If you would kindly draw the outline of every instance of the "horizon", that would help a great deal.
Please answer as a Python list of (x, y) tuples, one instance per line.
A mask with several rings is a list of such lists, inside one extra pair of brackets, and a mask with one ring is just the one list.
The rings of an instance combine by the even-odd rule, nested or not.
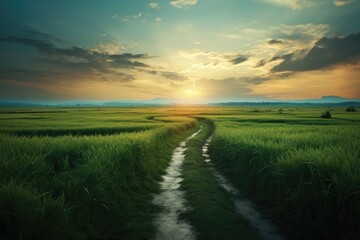
[(243, 1), (231, 0), (185, 0), (91, 1), (67, 1), (56, 2), (39, 1), (29, 4), (23, 0), (0, 2), (0, 101), (37, 103), (44, 102), (60, 103), (80, 101), (86, 102), (135, 101), (150, 101), (154, 99), (175, 99), (179, 102), (190, 103), (290, 101), (295, 101), (320, 99), (324, 96), (339, 96), (352, 100), (360, 100), (360, 25), (360, 0), (247, 0)]
[(336, 104), (351, 104), (360, 105), (360, 99), (350, 99), (337, 96), (322, 96), (321, 98), (309, 99), (299, 99), (295, 100), (281, 99), (254, 99), (250, 100), (242, 99), (215, 99), (207, 101), (194, 101), (181, 99), (169, 98), (138, 99), (128, 100), (130, 99), (96, 100), (77, 100), (55, 101), (49, 101), (45, 100), (39, 101), (27, 101), (5, 100), (0, 100), (0, 105), (5, 106), (37, 106), (35, 105), (42, 106), (90, 106), (104, 107), (119, 106), (163, 106), (176, 105), (180, 106), (185, 105), (210, 105), (239, 104), (252, 105), (263, 104), (267, 105), (280, 104), (292, 104), (297, 105), (308, 104), (313, 105)]

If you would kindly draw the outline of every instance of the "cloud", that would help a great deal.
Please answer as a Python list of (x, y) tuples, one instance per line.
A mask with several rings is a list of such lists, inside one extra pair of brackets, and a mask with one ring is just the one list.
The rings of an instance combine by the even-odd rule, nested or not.
[(180, 51), (180, 56), (192, 59), (199, 63), (196, 64), (203, 66), (213, 66), (211, 67), (217, 66), (221, 68), (226, 68), (239, 64), (248, 60), (248, 57), (245, 56), (241, 54), (226, 53), (222, 53), (211, 51), (203, 51), (199, 49), (187, 49), (189, 50), (184, 50)]
[(258, 61), (258, 62), (255, 66), (255, 68), (261, 67), (265, 66), (268, 62), (266, 59), (262, 59)]
[[(130, 81), (135, 79), (135, 78), (132, 72), (136, 71), (140, 71), (144, 69), (152, 69), (152, 66), (144, 63), (143, 60), (151, 58), (148, 54), (134, 54), (126, 53), (118, 54), (119, 50), (124, 48), (121, 44), (117, 45), (113, 43), (105, 44), (101, 44), (90, 50), (75, 46), (68, 48), (59, 48), (51, 41), (47, 39), (19, 37), (7, 37), (5, 38), (0, 38), (0, 42), (5, 42), (19, 44), (29, 46), (35, 48), (42, 56), (42, 58), (36, 60), (36, 64), (41, 64), (44, 74), (51, 73), (60, 75), (69, 74), (76, 74), (76, 72), (101, 74), (103, 78), (110, 79), (116, 78), (121, 81)], [(13, 75), (15, 76), (18, 71), (17, 69)], [(39, 74), (34, 74), (34, 78)], [(6, 71), (8, 74), (11, 69)], [(21, 76), (21, 70), (18, 75)]]
[(150, 8), (155, 9), (161, 9), (161, 7), (159, 3), (155, 2), (150, 2), (149, 5)]
[(179, 82), (183, 82), (189, 79), (188, 77), (179, 73), (171, 71), (164, 71), (151, 69), (149, 70), (141, 70), (149, 74), (154, 75), (159, 75), (169, 80), (171, 80)]
[(162, 20), (162, 18), (158, 17), (154, 20), (157, 22), (161, 22)]
[(143, 13), (139, 13), (137, 14), (136, 14), (130, 17), (136, 18), (134, 19), (137, 19), (143, 16)]
[(170, 6), (171, 5), (174, 7), (182, 9), (186, 9), (193, 5), (197, 4), (198, 1), (196, 0), (173, 0), (170, 2)]
[(188, 80), (188, 77), (185, 76), (175, 72), (161, 72), (160, 75), (168, 79), (178, 81), (183, 81)]
[(280, 40), (276, 39), (271, 39), (273, 40), (269, 40), (268, 43), (268, 44), (273, 45), (279, 44), (283, 44), (284, 42)]
[(321, 0), (313, 1), (315, 0), (261, 0), (264, 2), (275, 5), (280, 6), (288, 7), (294, 10), (298, 10), (304, 8), (314, 6), (316, 1), (317, 4), (321, 2)]
[(326, 24), (314, 24), (308, 23), (310, 24), (289, 25), (281, 24), (280, 26), (272, 28), (272, 35), (276, 37), (277, 38), (287, 39), (307, 41), (311, 41), (315, 39), (317, 40), (322, 37), (331, 29), (330, 25)]
[(125, 46), (122, 43), (118, 42), (110, 42), (108, 43), (102, 43), (91, 49), (93, 51), (101, 53), (112, 54), (116, 54), (125, 50)]
[(229, 39), (239, 41), (237, 40), (247, 41), (245, 40), (253, 42), (264, 37), (268, 34), (269, 34), (269, 29), (249, 28), (245, 28), (241, 26), (237, 26), (239, 27), (235, 27), (234, 32), (228, 33), (216, 33), (218, 36)]
[(235, 65), (239, 64), (248, 60), (248, 57), (240, 55), (238, 56), (237, 57), (230, 60), (231, 63)]
[[(331, 0), (315, 0), (317, 1), (311, 0), (261, 0), (264, 2), (271, 4), (290, 8), (294, 10), (299, 10), (305, 8), (311, 7), (318, 6), (331, 2)], [(351, 3), (355, 1), (353, 0), (334, 0), (332, 3), (338, 7), (350, 4)]]
[(139, 19), (143, 16), (143, 12), (142, 14), (141, 12), (130, 16), (125, 16), (121, 19), (125, 22), (127, 22), (131, 20), (132, 19)]
[(349, 4), (353, 2), (355, 0), (336, 0), (332, 3), (338, 7), (344, 6)]
[(289, 53), (293, 53), (295, 58), (302, 58), (311, 48), (317, 41), (325, 36), (330, 31), (331, 27), (326, 24), (310, 24), (288, 25), (283, 24), (271, 28), (268, 34), (271, 38), (265, 42), (257, 45), (252, 49), (248, 51), (250, 55), (254, 58), (258, 58), (258, 62), (257, 67), (265, 65), (274, 56), (278, 56), (285, 55)]
[(270, 61), (282, 59), (283, 61), (271, 70), (275, 72), (288, 71), (306, 71), (317, 70), (330, 67), (335, 64), (351, 63), (357, 62), (360, 58), (360, 33), (358, 33), (343, 37), (327, 38), (325, 37), (316, 42), (316, 43), (307, 53), (303, 58), (299, 59), (294, 59), (294, 53), (276, 57)]

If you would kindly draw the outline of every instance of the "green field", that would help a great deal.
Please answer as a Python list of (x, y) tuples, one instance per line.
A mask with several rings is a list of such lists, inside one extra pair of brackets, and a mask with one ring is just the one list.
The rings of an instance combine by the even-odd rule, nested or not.
[(345, 112), (345, 108), (333, 108), (331, 118), (320, 118), (323, 108), (280, 108), (208, 107), (105, 108), (0, 108), (0, 239), (152, 239), (157, 228), (153, 224), (154, 215), (161, 210), (152, 204), (152, 195), (160, 191), (159, 181), (169, 163), (171, 154), (181, 141), (203, 126), (203, 132), (189, 143), (183, 168), (184, 181), (182, 186), (192, 210), (184, 216), (196, 229), (199, 239), (217, 239), (222, 236), (226, 239), (236, 239), (240, 234), (245, 239), (257, 239), (257, 234), (249, 230), (249, 223), (235, 214), (229, 194), (220, 188), (201, 157), (201, 148), (207, 137), (213, 134), (210, 152), (214, 167), (226, 176), (248, 198), (255, 202), (260, 210), (279, 226), (280, 232), (289, 239), (360, 239), (360, 211), (360, 112)]
[(346, 113), (342, 108), (332, 110), (333, 117), (329, 119), (319, 118), (321, 109), (284, 109), (280, 112), (275, 110), (261, 109), (255, 113), (252, 109), (240, 110), (230, 115), (210, 116), (216, 122), (216, 129), (211, 147), (213, 158), (216, 162), (218, 168), (228, 176), (245, 194), (249, 196), (282, 227), (282, 230), (288, 234), (289, 238), (304, 239), (357, 239), (360, 235), (359, 229), (360, 217), (360, 113)]

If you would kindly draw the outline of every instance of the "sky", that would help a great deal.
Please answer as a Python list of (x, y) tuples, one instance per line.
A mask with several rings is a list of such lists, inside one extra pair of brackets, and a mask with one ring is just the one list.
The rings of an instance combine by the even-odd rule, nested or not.
[(128, 0), (65, 0), (59, 1), (37, 0), (0, 0), (0, 100), (15, 101), (58, 101), (89, 100), (96, 101), (164, 98), (179, 99), (190, 102), (213, 101), (236, 101), (285, 100), (306, 99), (332, 95), (360, 100), (360, 0)]

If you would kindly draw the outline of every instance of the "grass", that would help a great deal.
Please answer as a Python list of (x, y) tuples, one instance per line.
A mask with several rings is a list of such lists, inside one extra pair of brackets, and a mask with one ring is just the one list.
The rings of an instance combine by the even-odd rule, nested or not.
[[(157, 209), (151, 203), (153, 193), (159, 191), (158, 181), (166, 168), (173, 149), (191, 132), (195, 130), (196, 121), (188, 116), (202, 117), (203, 131), (195, 138), (189, 141), (184, 166), (184, 178), (183, 187), (193, 210), (186, 216), (197, 229), (200, 239), (256, 239), (257, 237), (242, 218), (235, 213), (231, 196), (216, 183), (211, 171), (202, 159), (201, 148), (206, 138), (214, 131), (210, 152), (214, 165), (223, 173), (248, 197), (258, 204), (261, 209), (277, 223), (290, 239), (360, 239), (360, 209), (360, 112), (347, 112), (345, 108), (298, 108), (256, 107), (179, 107), (134, 108), (0, 108), (0, 239), (151, 239), (155, 231), (152, 221)], [(328, 119), (320, 118), (321, 112), (331, 111), (332, 117)]]
[[(360, 235), (359, 227), (360, 219), (360, 128), (358, 121), (359, 115), (352, 114), (353, 118), (337, 109), (332, 113), (339, 119), (321, 119), (308, 116), (313, 110), (302, 109), (301, 112), (293, 112), (287, 116), (283, 114), (279, 117), (273, 113), (275, 121), (260, 122), (259, 119), (271, 119), (271, 113), (264, 113), (253, 120), (248, 114), (226, 117), (212, 116), (217, 126), (210, 150), (218, 168), (228, 175), (237, 186), (260, 205), (274, 219), (281, 224), (283, 229), (291, 239), (358, 239)], [(317, 121), (325, 124), (317, 124), (313, 121)]]
[(232, 197), (218, 183), (215, 179), (209, 165), (205, 163), (202, 155), (201, 148), (207, 139), (212, 133), (213, 127), (210, 121), (203, 120), (199, 122), (203, 125), (203, 130), (195, 138), (190, 140), (187, 144), (186, 158), (183, 167), (183, 174), (184, 180), (182, 186), (186, 192), (186, 196), (192, 209), (186, 216), (195, 227), (198, 233), (198, 239), (238, 239), (240, 238), (249, 240), (258, 238), (255, 232), (251, 229), (246, 221), (236, 213)]
[[(138, 132), (104, 135), (97, 135), (31, 136), (18, 136), (10, 134), (0, 134), (0, 238), (16, 239), (149, 239), (155, 231), (152, 220), (155, 209), (151, 202), (153, 192), (159, 191), (158, 182), (162, 173), (167, 166), (172, 151), (178, 144), (195, 126), (194, 120), (189, 118), (185, 122), (183, 117), (173, 117), (167, 123), (159, 124), (155, 122), (158, 127)], [(56, 112), (60, 119), (58, 130), (62, 130), (61, 125), (75, 124), (79, 120)], [(108, 115), (116, 113), (106, 112), (102, 120), (93, 120), (94, 126), (100, 121), (105, 121)], [(146, 118), (147, 109), (144, 114), (137, 114), (137, 119)], [(79, 132), (88, 126), (88, 122), (79, 127)], [(46, 122), (41, 122), (37, 124), (46, 126)], [(50, 119), (53, 113), (46, 113)], [(135, 122), (128, 122), (136, 127)], [(21, 116), (17, 121), (21, 122)], [(84, 115), (85, 119), (90, 116)]]

